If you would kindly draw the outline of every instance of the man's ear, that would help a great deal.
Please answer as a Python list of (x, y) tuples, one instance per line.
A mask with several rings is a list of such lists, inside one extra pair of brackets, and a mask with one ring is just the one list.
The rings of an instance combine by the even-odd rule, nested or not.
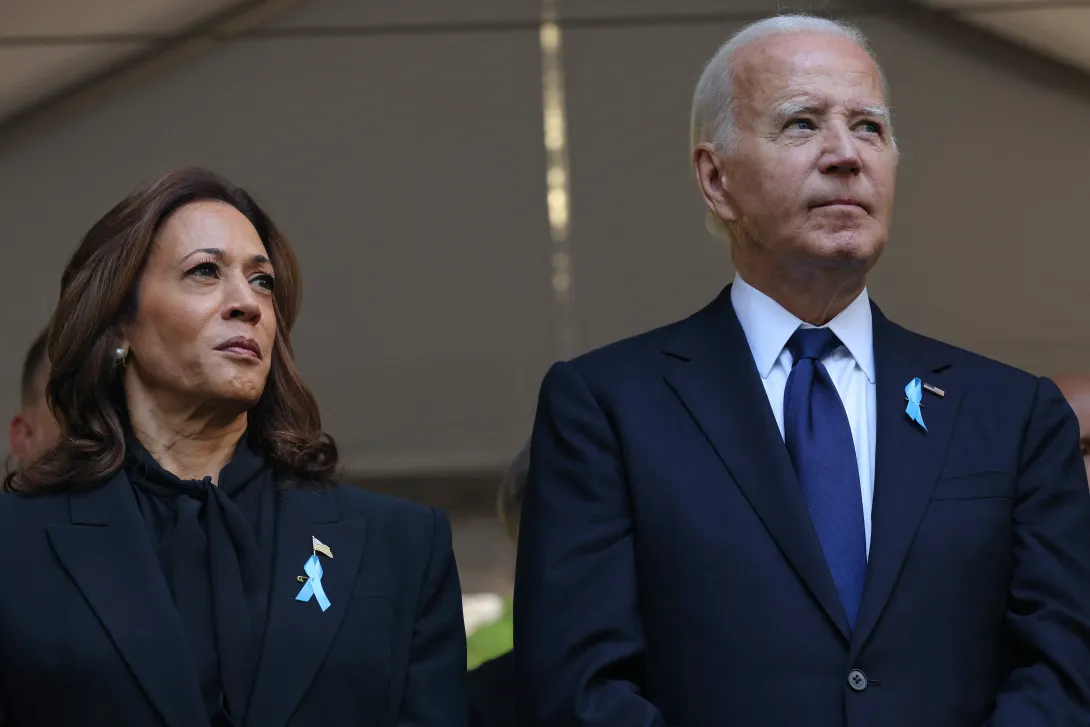
[(693, 153), (693, 162), (698, 184), (707, 205), (712, 214), (726, 222), (736, 221), (739, 216), (730, 193), (730, 181), (727, 174), (725, 160), (716, 152), (714, 144), (705, 142), (697, 145)]
[(12, 454), (21, 465), (29, 461), (32, 447), (33, 432), (30, 421), (20, 412), (14, 416), (9, 425), (9, 443)]

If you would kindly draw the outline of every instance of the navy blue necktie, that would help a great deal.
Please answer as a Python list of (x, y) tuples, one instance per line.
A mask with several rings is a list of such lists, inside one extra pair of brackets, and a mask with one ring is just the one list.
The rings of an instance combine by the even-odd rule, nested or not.
[(849, 423), (843, 403), (821, 360), (842, 344), (829, 329), (799, 329), (792, 335), (787, 345), (793, 356), (794, 363), (786, 385), (784, 400), (784, 430), (787, 449), (802, 489), (803, 496), (850, 625), (854, 628), (862, 594), (867, 562), (863, 512), (857, 459)]

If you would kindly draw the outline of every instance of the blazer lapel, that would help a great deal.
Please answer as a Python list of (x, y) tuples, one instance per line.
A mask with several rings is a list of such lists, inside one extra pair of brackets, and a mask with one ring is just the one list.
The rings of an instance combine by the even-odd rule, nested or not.
[[(334, 490), (296, 489), (281, 491), (277, 516), (277, 530), (268, 624), (246, 723), (255, 727), (282, 727), (288, 723), (324, 661), (350, 604), (364, 550), (365, 522), (361, 519), (338, 521)], [(312, 535), (330, 547), (334, 558), (319, 555), (323, 570), (322, 585), (330, 601), (330, 608), (323, 612), (315, 598), (305, 602), (295, 600), (303, 585), (296, 578), (302, 576), (305, 563), (312, 554)]]
[[(872, 534), (867, 576), (850, 657), (853, 661), (874, 628), (889, 599), (938, 479), (949, 447), (960, 402), (960, 392), (945, 383), (950, 363), (943, 350), (927, 339), (909, 332), (892, 323), (872, 306), (876, 373), (877, 419), (874, 498), (872, 508)], [(906, 416), (905, 386), (915, 377), (945, 390), (943, 398), (924, 390), (922, 412), (926, 431)]]
[(728, 287), (715, 302), (685, 322), (664, 353), (678, 360), (665, 376), (667, 381), (697, 423), (781, 551), (845, 638), (850, 639), (851, 631), (807, 509), (800, 488), (743, 331), (731, 304)]
[(207, 727), (207, 716), (183, 629), (127, 478), (122, 471), (105, 485), (92, 491), (71, 496), (71, 524), (48, 526), (48, 536), (60, 562), (82, 593), (149, 698), (170, 727)]

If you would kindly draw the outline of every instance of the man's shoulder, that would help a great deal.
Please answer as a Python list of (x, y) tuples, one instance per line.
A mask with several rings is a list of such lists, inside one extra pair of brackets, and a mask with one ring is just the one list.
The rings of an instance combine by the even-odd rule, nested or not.
[(640, 364), (655, 360), (688, 319), (684, 319), (641, 333), (618, 340), (591, 350), (571, 360), (569, 364), (582, 372), (598, 369), (614, 369), (631, 363)]
[[(898, 348), (911, 352), (914, 357), (932, 366), (929, 370), (920, 370), (919, 376), (931, 376), (930, 384), (958, 393), (963, 406), (974, 412), (983, 412), (1002, 420), (1023, 421), (1043, 397), (1059, 399), (1060, 395), (1054, 384), (1034, 374), (976, 352), (901, 328)], [(880, 379), (883, 366), (881, 361), (877, 361)], [(883, 354), (876, 350), (876, 357)], [(885, 355), (897, 355), (886, 351)]]
[(729, 295), (730, 285), (715, 298), (699, 310), (681, 319), (591, 350), (566, 363), (587, 380), (603, 378), (609, 381), (623, 381), (632, 376), (642, 377), (652, 373), (661, 374), (664, 363), (671, 358), (668, 354), (681, 352), (685, 355), (701, 348), (709, 341), (720, 336), (729, 316), (733, 316)]
[[(596, 389), (596, 384), (614, 386), (661, 374), (669, 352), (682, 340), (686, 348), (691, 346), (694, 332), (701, 333), (708, 330), (707, 321), (716, 314), (712, 306), (720, 306), (722, 301), (716, 301), (707, 307), (683, 319), (594, 349), (565, 363)], [(898, 330), (898, 346), (924, 355), (930, 360), (949, 366), (955, 375), (971, 375), (979, 385), (989, 388), (999, 385), (1032, 391), (1039, 381), (1038, 376), (1011, 365), (953, 344), (912, 331), (886, 319), (884, 324)]]
[(906, 340), (913, 349), (919, 349), (928, 353), (931, 360), (943, 362), (953, 370), (962, 374), (968, 373), (992, 381), (998, 379), (1008, 383), (1026, 386), (1034, 386), (1039, 378), (1035, 375), (1014, 366), (961, 347), (897, 326)]
[(624, 388), (632, 384), (645, 382), (648, 378), (662, 376), (665, 359), (664, 353), (692, 317), (681, 320), (595, 348), (557, 366), (565, 366), (579, 375), (592, 390)]

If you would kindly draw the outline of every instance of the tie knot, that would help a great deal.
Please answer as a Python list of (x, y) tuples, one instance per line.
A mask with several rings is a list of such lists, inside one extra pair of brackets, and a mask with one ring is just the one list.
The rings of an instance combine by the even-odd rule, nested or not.
[(805, 329), (801, 328), (796, 330), (789, 340), (787, 346), (792, 354), (795, 364), (804, 359), (821, 360), (842, 344), (839, 339), (829, 328), (815, 328)]

